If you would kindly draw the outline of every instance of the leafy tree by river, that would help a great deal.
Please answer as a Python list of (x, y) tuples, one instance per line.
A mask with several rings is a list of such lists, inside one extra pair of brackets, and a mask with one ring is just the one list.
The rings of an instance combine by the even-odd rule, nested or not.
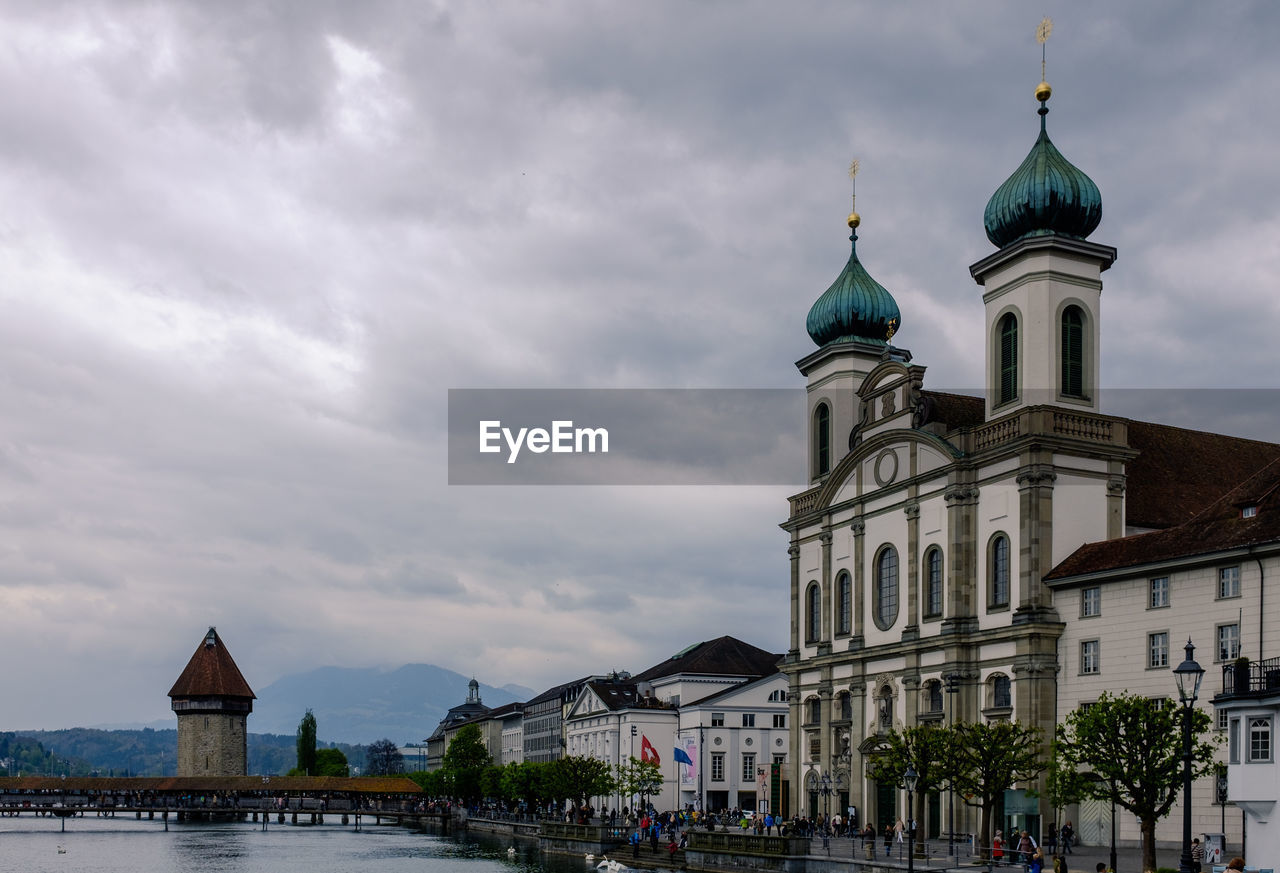
[(316, 775), (316, 749), (317, 721), (311, 709), (308, 708), (298, 726), (296, 734), (296, 744), (297, 756), (296, 771), (302, 775)]

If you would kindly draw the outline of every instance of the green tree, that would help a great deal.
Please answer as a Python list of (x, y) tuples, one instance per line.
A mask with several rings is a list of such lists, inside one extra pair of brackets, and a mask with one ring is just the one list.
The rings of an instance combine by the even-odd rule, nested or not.
[(615, 784), (610, 767), (604, 760), (581, 756), (567, 756), (552, 762), (552, 774), (551, 781), (555, 789), (554, 796), (571, 799), (578, 808), (585, 807), (588, 798), (612, 793)]
[(493, 761), (485, 745), (479, 725), (468, 724), (461, 727), (451, 741), (443, 756), (442, 767), (449, 775), (455, 796), (469, 804), (480, 798), (483, 792), (482, 777), (484, 771)]
[(532, 809), (536, 808), (542, 800), (546, 799), (547, 764), (540, 762), (523, 762), (509, 765), (503, 769), (502, 780), (502, 795), (515, 800), (522, 800)]
[(515, 798), (506, 792), (503, 778), (508, 765), (491, 764), (482, 771), (481, 780), (481, 786), (484, 797), (500, 801), (504, 806), (508, 806)]
[(441, 770), (433, 771), (416, 771), (409, 774), (409, 778), (419, 785), (429, 798), (433, 799), (449, 797), (453, 796), (452, 785), (446, 772)]
[[(1134, 814), (1141, 823), (1144, 870), (1156, 870), (1155, 827), (1158, 820), (1168, 814), (1182, 787), (1182, 755), (1183, 709), (1167, 699), (1152, 699), (1138, 695), (1103, 693), (1095, 704), (1069, 713), (1062, 734), (1062, 756), (1068, 765), (1093, 774), (1085, 789), (1090, 796), (1113, 802)], [(1192, 773), (1194, 778), (1212, 770), (1215, 742), (1204, 738), (1212, 720), (1202, 709), (1191, 710), (1192, 752)]]
[(905, 728), (902, 732), (892, 731), (886, 735), (884, 745), (874, 753), (868, 763), (868, 773), (876, 782), (905, 786), (905, 774), (909, 765), (917, 773), (917, 783), (914, 796), (916, 807), (909, 816), (917, 822), (923, 820), (926, 794), (940, 790), (950, 783), (951, 772), (953, 733), (950, 729), (926, 725)]
[(1077, 767), (1064, 755), (1060, 725), (1059, 736), (1054, 742), (1051, 752), (1046, 778), (1046, 797), (1050, 802), (1053, 812), (1053, 821), (1058, 824), (1062, 822), (1061, 810), (1087, 796), (1087, 790), (1090, 779), (1088, 774), (1081, 773)]
[(371, 776), (386, 776), (403, 774), (405, 770), (403, 757), (396, 743), (387, 737), (371, 743), (367, 748), (365, 754), (365, 774)]
[(629, 798), (634, 796), (640, 798), (641, 808), (647, 808), (647, 798), (661, 790), (663, 779), (659, 766), (651, 762), (647, 762), (631, 757), (627, 763), (618, 765), (615, 783), (620, 793)]
[(296, 769), (305, 775), (315, 775), (317, 750), (316, 748), (317, 722), (312, 710), (308, 708), (299, 724), (296, 735), (297, 757)]
[(1047, 767), (1042, 754), (1042, 731), (1038, 728), (1024, 726), (1017, 722), (959, 723), (952, 727), (952, 764), (950, 778), (952, 787), (967, 804), (981, 809), (980, 841), (983, 857), (989, 857), (992, 831), (991, 820), (995, 803), (1015, 784), (1036, 779)]
[(350, 772), (349, 764), (346, 755), (338, 748), (323, 748), (316, 751), (314, 775), (320, 777), (350, 777)]

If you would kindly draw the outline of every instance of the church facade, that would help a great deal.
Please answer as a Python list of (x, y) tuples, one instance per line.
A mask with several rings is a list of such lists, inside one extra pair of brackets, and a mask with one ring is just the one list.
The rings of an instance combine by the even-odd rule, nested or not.
[[(788, 676), (791, 724), (788, 770), (797, 812), (817, 814), (824, 785), (839, 785), (841, 806), (855, 807), (880, 829), (905, 814), (905, 796), (896, 786), (878, 785), (866, 776), (866, 763), (890, 730), (929, 723), (1013, 720), (1041, 728), (1048, 739), (1070, 709), (1130, 680), (1121, 667), (1101, 674), (1087, 670), (1094, 645), (1118, 649), (1120, 644), (1079, 639), (1079, 576), (1046, 577), (1089, 543), (1123, 542), (1131, 535), (1172, 530), (1222, 497), (1234, 482), (1205, 467), (1206, 453), (1231, 456), (1241, 478), (1280, 456), (1280, 446), (1193, 432), (1101, 413), (1099, 349), (1103, 274), (1117, 258), (1117, 249), (1089, 239), (1101, 220), (1101, 195), (1094, 182), (1059, 153), (1047, 134), (1049, 85), (1040, 83), (1040, 132), (1026, 159), (989, 199), (983, 224), (995, 251), (970, 267), (984, 308), (984, 397), (927, 391), (925, 366), (891, 342), (905, 321), (893, 297), (863, 266), (857, 247), (860, 215), (849, 215), (852, 249), (844, 269), (810, 309), (806, 327), (817, 348), (797, 363), (808, 390), (808, 489), (791, 498), (788, 519), (790, 570), (790, 645), (781, 669)], [(923, 836), (976, 832), (977, 812), (945, 794), (927, 799)], [(1031, 784), (1007, 795), (996, 824), (1039, 832), (1053, 815)], [(1114, 603), (1105, 635), (1132, 635), (1125, 606)], [(1165, 633), (1176, 633), (1167, 613), (1159, 615)], [(1196, 621), (1186, 596), (1186, 622)]]

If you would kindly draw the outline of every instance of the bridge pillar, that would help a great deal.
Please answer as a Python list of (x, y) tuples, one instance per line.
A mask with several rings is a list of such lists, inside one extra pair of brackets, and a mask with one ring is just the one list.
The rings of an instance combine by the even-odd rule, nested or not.
[(292, 821), (291, 823), (295, 825), (298, 823), (298, 816), (296, 811), (292, 815)]
[(283, 811), (278, 814), (278, 824), (283, 824), (285, 819)]
[(349, 824), (349, 816), (347, 813), (343, 813), (341, 817), (341, 824), (345, 826)]

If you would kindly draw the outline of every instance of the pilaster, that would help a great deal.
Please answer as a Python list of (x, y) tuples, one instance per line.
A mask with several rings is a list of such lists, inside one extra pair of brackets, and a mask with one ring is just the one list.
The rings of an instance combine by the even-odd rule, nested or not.
[(941, 629), (942, 634), (964, 633), (976, 629), (976, 572), (977, 568), (976, 553), (978, 487), (971, 482), (955, 482), (949, 485), (943, 493), (947, 511), (947, 535), (948, 539), (946, 613)]

